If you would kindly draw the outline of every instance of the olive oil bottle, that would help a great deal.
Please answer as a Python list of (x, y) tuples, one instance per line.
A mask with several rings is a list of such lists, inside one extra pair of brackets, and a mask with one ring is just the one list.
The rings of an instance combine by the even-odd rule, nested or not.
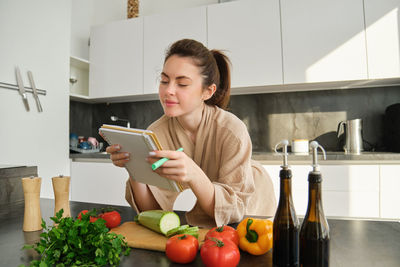
[(305, 267), (325, 267), (329, 266), (329, 243), (330, 239), (329, 230), (329, 226), (324, 214), (321, 196), (321, 186), (322, 178), (317, 161), (317, 151), (320, 146), (325, 158), (325, 150), (315, 141), (310, 143), (313, 153), (313, 170), (309, 173), (308, 180), (309, 184), (308, 203), (307, 212), (301, 227), (300, 236), (300, 266)]
[(279, 267), (283, 266), (286, 267), (299, 266), (299, 223), (296, 214), (292, 198), (291, 187), (291, 183), (292, 173), (287, 163), (287, 149), (288, 141), (284, 140), (275, 146), (275, 152), (278, 145), (283, 144), (283, 164), (280, 171), (280, 197), (273, 223), (273, 265)]

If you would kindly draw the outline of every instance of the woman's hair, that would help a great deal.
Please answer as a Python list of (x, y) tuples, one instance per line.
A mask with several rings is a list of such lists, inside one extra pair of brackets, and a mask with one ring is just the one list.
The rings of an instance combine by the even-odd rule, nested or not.
[(200, 69), (201, 74), (203, 77), (203, 89), (213, 84), (216, 84), (216, 90), (212, 97), (204, 102), (209, 105), (215, 105), (221, 108), (226, 109), (228, 105), (230, 97), (230, 62), (227, 56), (218, 50), (210, 50), (201, 43), (191, 39), (182, 39), (172, 44), (167, 51), (164, 62), (165, 63), (170, 56), (175, 55), (182, 57), (189, 57), (193, 59), (195, 63)]

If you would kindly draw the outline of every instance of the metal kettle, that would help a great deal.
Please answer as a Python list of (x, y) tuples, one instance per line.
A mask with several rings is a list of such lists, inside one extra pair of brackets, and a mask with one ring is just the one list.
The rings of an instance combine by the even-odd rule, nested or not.
[(342, 128), (345, 135), (345, 142), (343, 148), (346, 154), (359, 154), (364, 150), (363, 148), (362, 125), (362, 119), (354, 119), (352, 120), (342, 121), (338, 124), (337, 133), (338, 138), (342, 132)]

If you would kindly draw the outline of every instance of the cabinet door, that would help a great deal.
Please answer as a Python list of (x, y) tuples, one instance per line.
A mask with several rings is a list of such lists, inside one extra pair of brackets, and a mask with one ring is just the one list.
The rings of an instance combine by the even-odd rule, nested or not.
[(301, 1), (291, 0), (281, 1), (282, 36), (284, 79), (284, 84), (299, 83), (333, 81), (367, 79), (367, 66), (363, 10), (363, 0), (338, 0), (334, 1), (322, 0), (305, 0)]
[(366, 34), (368, 57), (368, 70), (370, 79), (397, 77), (400, 77), (400, 50), (399, 43), (400, 23), (399, 16), (400, 0), (364, 0), (365, 10)]
[(202, 43), (207, 47), (206, 20), (206, 7), (202, 7), (198, 8), (191, 8), (182, 10), (175, 12), (144, 17), (144, 94), (158, 93), (159, 78), (162, 71), (166, 49), (175, 41), (185, 38), (194, 39)]
[(208, 21), (208, 44), (209, 48), (221, 49), (227, 54), (231, 61), (232, 65), (231, 84), (232, 88), (238, 87), (259, 86), (278, 84), (283, 84), (282, 70), (281, 35), (280, 27), (279, 0), (268, 1), (258, 0), (253, 0), (249, 1), (238, 1), (227, 3), (208, 6), (207, 23)]
[(127, 172), (124, 168), (118, 168), (111, 163), (89, 162), (71, 162), (71, 200), (76, 201), (105, 204), (129, 206), (125, 199), (125, 184), (129, 176)]
[(400, 165), (380, 165), (380, 172), (381, 192), (380, 197), (381, 203), (380, 201), (381, 207), (381, 218), (393, 218), (400, 219), (400, 209), (399, 205), (400, 201), (400, 196), (399, 192), (400, 186)]
[(89, 97), (108, 97), (143, 94), (143, 19), (139, 18), (126, 20), (114, 22), (99, 26), (93, 27), (91, 31), (90, 60), (89, 89)]
[[(355, 217), (379, 217), (379, 165), (321, 165), (322, 181), (322, 199), (324, 210), (326, 216)], [(292, 165), (292, 197), (297, 215), (305, 215), (308, 204), (308, 175), (312, 168), (306, 165)], [(277, 200), (279, 199), (279, 192), (280, 186), (279, 173), (280, 167), (277, 165), (263, 165), (270, 175), (272, 179)]]
[(325, 165), (321, 167), (322, 179), (323, 177), (322, 186), (323, 190), (322, 199), (323, 199), (325, 215), (330, 216), (357, 217), (379, 217), (379, 165)]

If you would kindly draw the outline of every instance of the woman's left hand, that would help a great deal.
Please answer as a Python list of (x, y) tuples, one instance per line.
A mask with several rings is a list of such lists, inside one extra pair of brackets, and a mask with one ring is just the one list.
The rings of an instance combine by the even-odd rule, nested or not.
[(154, 171), (161, 176), (179, 182), (186, 183), (190, 183), (191, 179), (193, 178), (197, 168), (199, 168), (196, 163), (183, 152), (178, 151), (166, 150), (160, 151), (152, 151), (147, 159), (150, 164), (152, 164), (160, 159), (165, 157), (170, 159)]

